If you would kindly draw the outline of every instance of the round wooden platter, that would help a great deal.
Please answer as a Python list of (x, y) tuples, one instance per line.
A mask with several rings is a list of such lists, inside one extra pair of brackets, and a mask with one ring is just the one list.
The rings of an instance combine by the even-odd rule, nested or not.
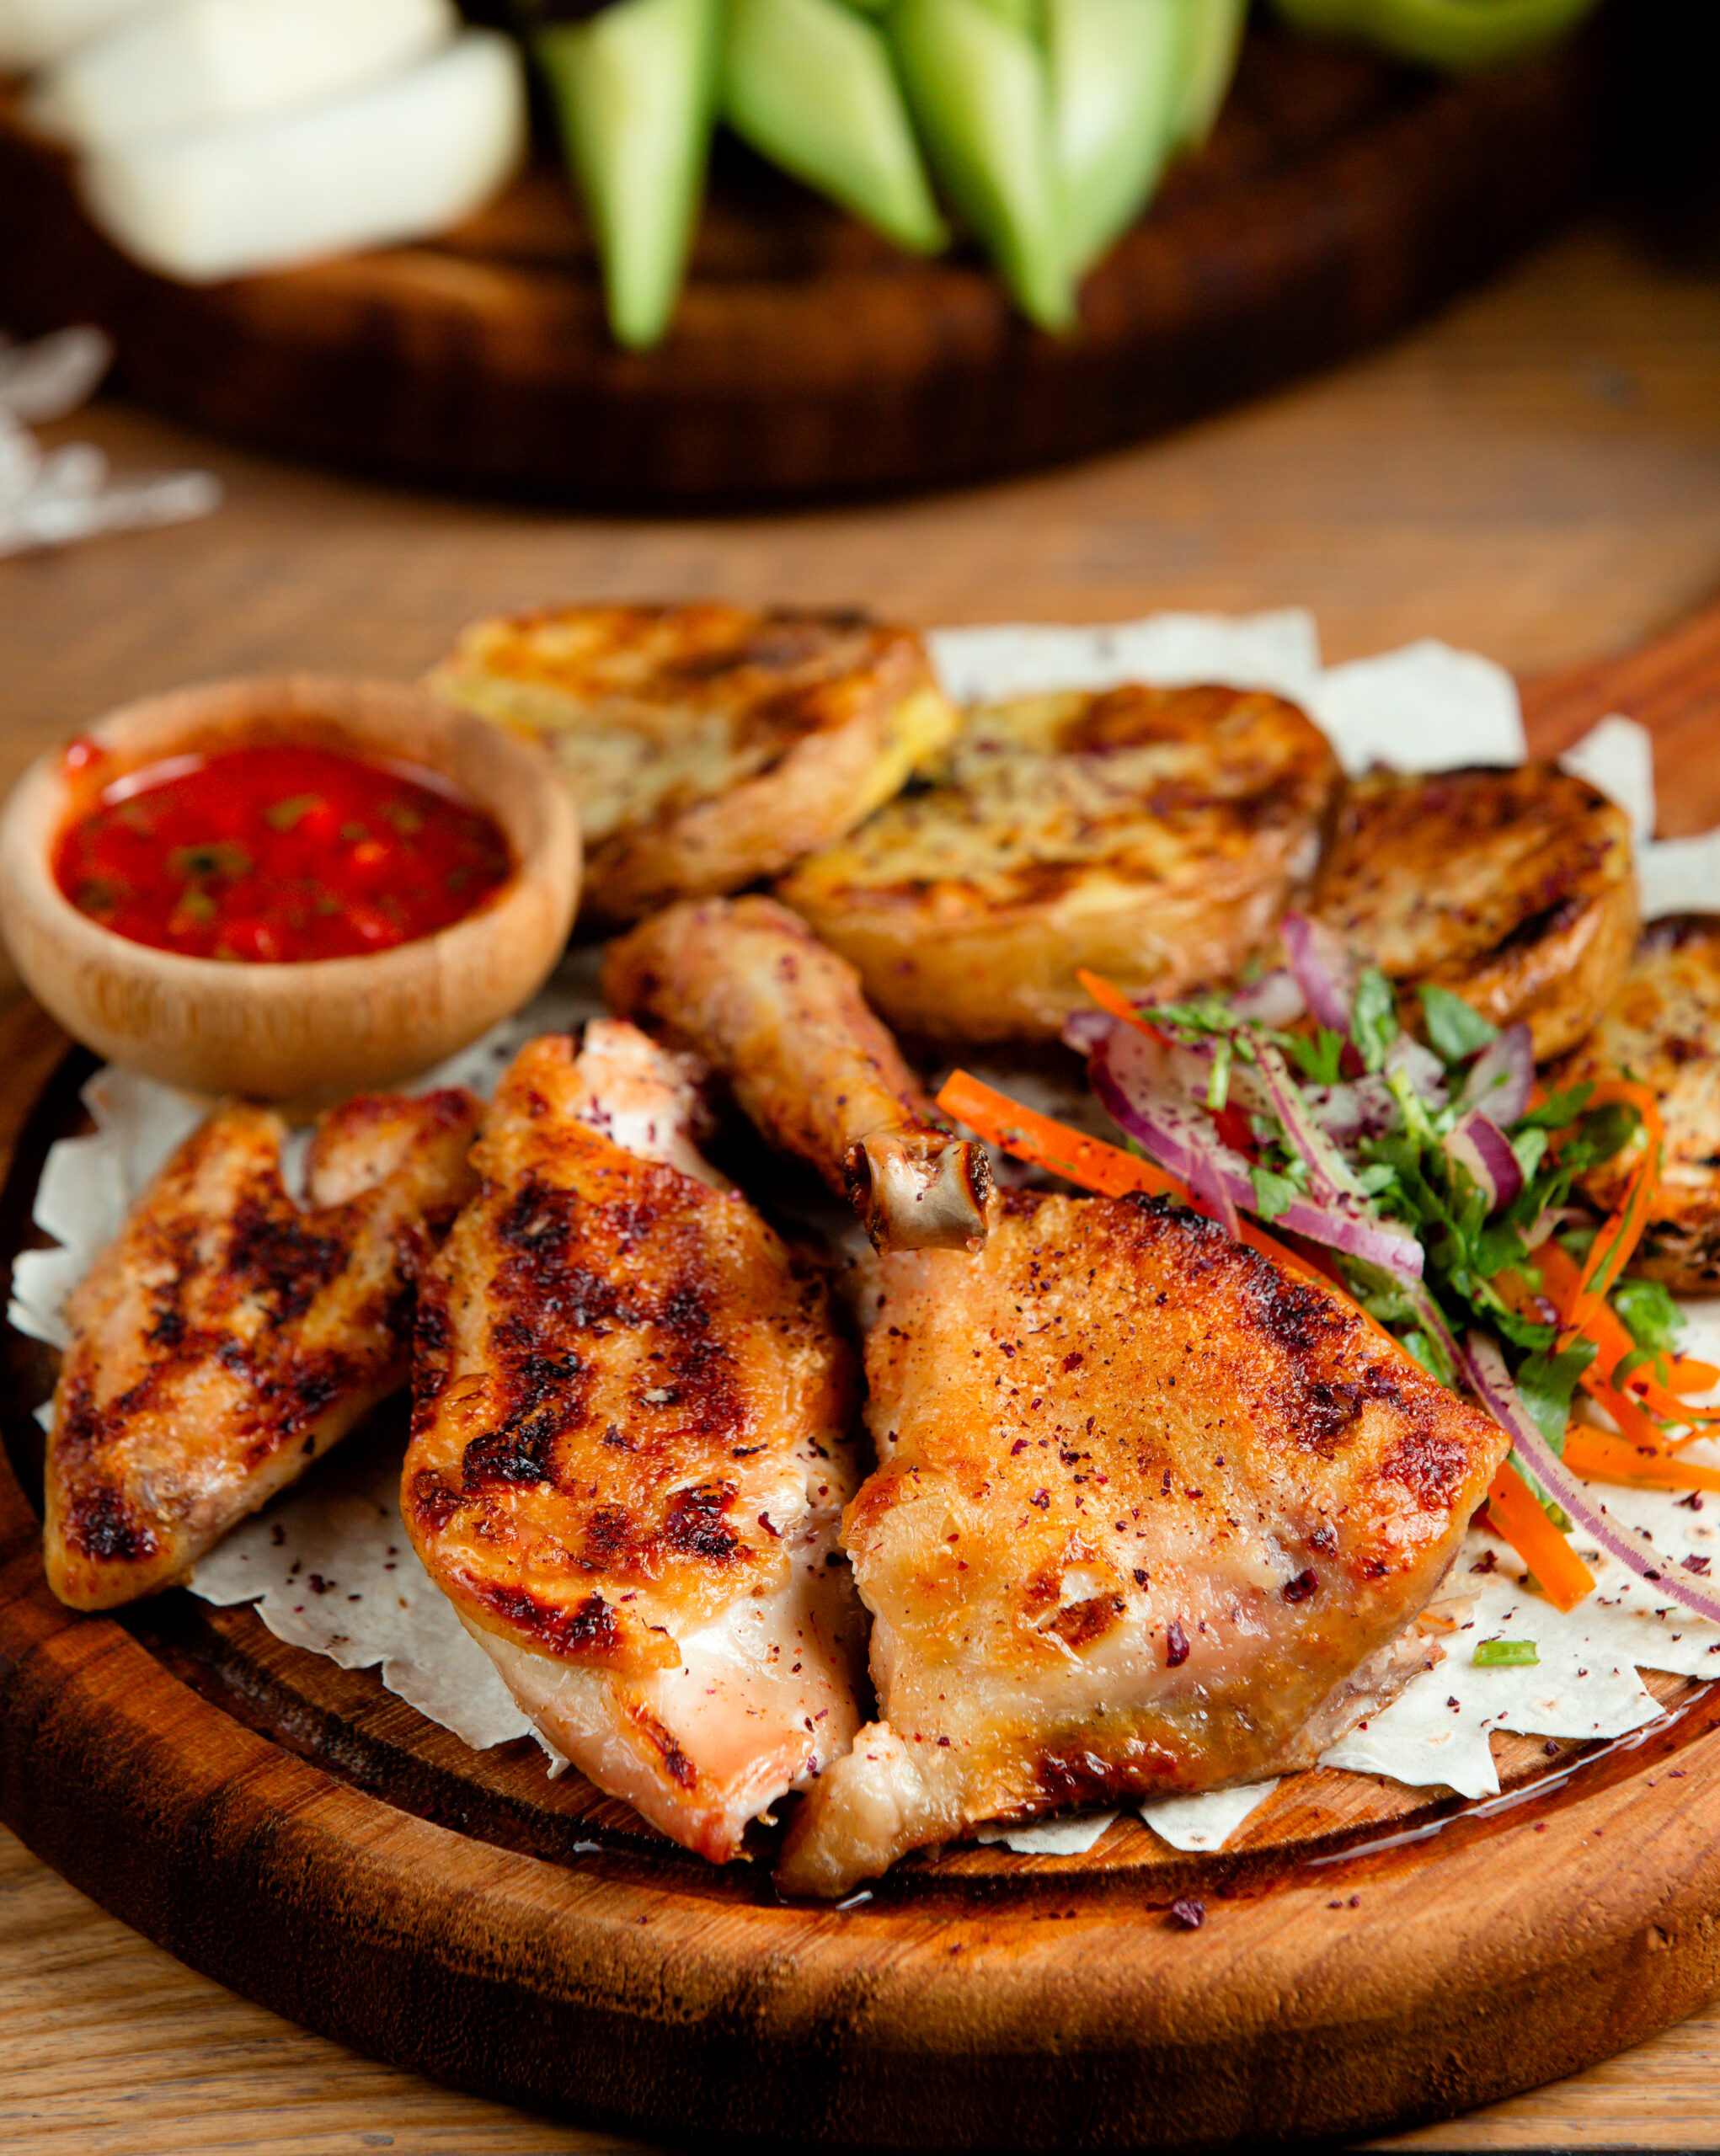
[(1028, 328), (971, 250), (930, 264), (906, 258), (728, 144), (720, 157), (685, 300), (669, 340), (653, 354), (623, 354), (606, 337), (590, 238), (558, 175), (539, 168), (470, 226), (440, 241), (197, 290), (151, 276), (111, 249), (79, 211), (67, 160), (21, 129), (0, 87), (0, 322), (21, 333), (93, 318), (115, 335), (122, 385), (145, 403), (200, 425), (281, 451), (408, 478), (605, 504), (691, 508), (947, 485), (1083, 455), (1183, 422), (1328, 363), (1391, 332), (1533, 241), (1573, 204), (1592, 177), (1617, 91), (1617, 43), (1634, 10), (1627, 8), (1553, 56), (1472, 78), (1444, 81), (1346, 49), (1257, 28), (1218, 131), (1087, 282), (1078, 334), (1060, 339)]
[[(1220, 2149), (1348, 2134), (1440, 2116), (1573, 2071), (1662, 2028), (1720, 1988), (1720, 1688), (1656, 1678), (1663, 1720), (1619, 1742), (1590, 1747), (1495, 1736), (1504, 1798), (1483, 1803), (1325, 1771), (1287, 1779), (1219, 1856), (1179, 1856), (1127, 1813), (1084, 1858), (1033, 1857), (974, 1844), (916, 1856), (840, 1908), (781, 1903), (769, 1885), (767, 1833), (754, 1861), (718, 1870), (683, 1854), (572, 1774), (553, 1784), (527, 1742), (478, 1755), (359, 1673), (280, 1644), (248, 1609), (214, 1610), (178, 1592), (119, 1617), (78, 1617), (53, 1601), (40, 1561), (38, 1404), (52, 1382), (49, 1353), (8, 1332), (0, 1349), (0, 1817), (77, 1886), (196, 1967), (304, 2025), (465, 2088), (653, 2135), (900, 2148)], [(1552, 752), (1616, 708), (1651, 723), (1674, 830), (1720, 822), (1720, 606), (1643, 652), (1530, 688), (1530, 741)], [(0, 1253), (21, 1247), (46, 1145), (77, 1124), (84, 1059), (29, 1004), (0, 1023)], [(1192, 1929), (1174, 1905), (1203, 1905)]]

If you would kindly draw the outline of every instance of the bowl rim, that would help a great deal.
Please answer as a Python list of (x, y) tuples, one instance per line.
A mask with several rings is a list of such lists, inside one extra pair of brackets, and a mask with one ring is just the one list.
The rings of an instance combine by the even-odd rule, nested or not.
[[(336, 990), (355, 979), (375, 980), (379, 968), (420, 963), (430, 955), (487, 939), (531, 883), (570, 855), (573, 891), (567, 934), (580, 899), (580, 835), (572, 804), (542, 747), (412, 682), (296, 671), (280, 675), (227, 678), (152, 693), (112, 708), (35, 758), (18, 778), (0, 810), (0, 881), (36, 912), (40, 926), (91, 962), (122, 966), (190, 988), (219, 980), (231, 991), (257, 997), (302, 985)], [(515, 862), (507, 878), (472, 910), (441, 928), (380, 950), (302, 960), (262, 961), (225, 959), (171, 951), (126, 937), (82, 911), (60, 887), (52, 857), (73, 815), (65, 755), (78, 740), (102, 741), (106, 730), (175, 715), (185, 732), (238, 730), (275, 716), (285, 736), (298, 715), (362, 743), (377, 740), (360, 710), (329, 707), (371, 698), (464, 730), (493, 746), (521, 774), (548, 782), (529, 790), (540, 823), (526, 841), (507, 811), (441, 764), (417, 756), (418, 767), (453, 782), (502, 828)], [(133, 768), (171, 755), (164, 725), (163, 743)]]

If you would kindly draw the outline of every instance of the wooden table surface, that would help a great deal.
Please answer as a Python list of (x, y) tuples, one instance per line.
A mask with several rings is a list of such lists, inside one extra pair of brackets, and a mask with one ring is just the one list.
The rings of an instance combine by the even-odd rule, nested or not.
[[(865, 605), (920, 622), (1117, 618), (1166, 606), (1247, 611), (1302, 602), (1316, 609), (1330, 658), (1436, 635), (1531, 672), (1621, 648), (1673, 621), (1720, 587), (1720, 271), (1669, 265), (1612, 221), (1593, 219), (1395, 349), (1167, 442), (1078, 468), (953, 497), (765, 519), (633, 523), (416, 497), (270, 464), (110, 406), (54, 429), (55, 438), (97, 440), (120, 467), (204, 465), (227, 483), (227, 506), (206, 522), (0, 564), (0, 787), (40, 749), (118, 701), (188, 680), (290, 666), (412, 675), (474, 613), (564, 598), (695, 595)], [(0, 2146), (11, 2156), (240, 2151), (320, 2156), (381, 2148), (485, 2156), (639, 2151), (640, 2143), (526, 2116), (354, 2057), (219, 1990), (92, 1907), (0, 1830)], [(1452, 2124), (1372, 2145), (1404, 2149), (1720, 2148), (1720, 2004), (1617, 2062)]]

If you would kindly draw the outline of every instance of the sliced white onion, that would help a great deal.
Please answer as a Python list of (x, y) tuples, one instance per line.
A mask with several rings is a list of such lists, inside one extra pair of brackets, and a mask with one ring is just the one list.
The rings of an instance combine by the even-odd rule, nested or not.
[(1409, 1034), (1400, 1033), (1386, 1049), (1382, 1066), (1386, 1074), (1402, 1073), (1421, 1099), (1431, 1108), (1442, 1108), (1447, 1102), (1449, 1093), (1445, 1066), (1439, 1057)]
[(1543, 1489), (1602, 1550), (1672, 1599), (1713, 1625), (1720, 1625), (1720, 1593), (1656, 1551), (1638, 1535), (1620, 1529), (1548, 1444), (1519, 1395), (1497, 1342), (1484, 1334), (1469, 1335), (1462, 1358), (1463, 1373), (1479, 1401), (1511, 1436), (1515, 1451)]
[(1508, 1138), (1484, 1113), (1474, 1109), (1464, 1116), (1442, 1141), (1446, 1156), (1464, 1169), (1487, 1198), (1489, 1216), (1508, 1207), (1521, 1192), (1524, 1183), (1523, 1171)]
[(1528, 1023), (1520, 1022), (1506, 1029), (1481, 1054), (1471, 1068), (1459, 1101), (1462, 1107), (1481, 1107), (1494, 1123), (1505, 1129), (1526, 1112), (1533, 1091), (1536, 1075), (1532, 1038)]
[(193, 133), (353, 92), (402, 72), (450, 42), (459, 26), (450, 0), (161, 0), (69, 54), (33, 85), (25, 109), (34, 125), (85, 150), (102, 152), (169, 135)]
[(523, 155), (527, 131), (525, 85), (518, 48), (499, 33), (473, 30), (408, 72), (355, 94), (217, 131), (156, 141), (97, 155), (84, 165), (80, 180), (90, 214), (115, 242), (150, 269), (196, 284), (303, 262), (319, 256), (422, 237), (470, 216), (506, 180)]
[(1277, 969), (1264, 974), (1258, 981), (1230, 996), (1230, 1008), (1240, 1017), (1257, 1025), (1279, 1029), (1290, 1026), (1306, 1013), (1308, 1006), (1304, 994), (1294, 974), (1287, 969)]
[(154, 0), (0, 0), (0, 72), (24, 72), (51, 63), (147, 5)]

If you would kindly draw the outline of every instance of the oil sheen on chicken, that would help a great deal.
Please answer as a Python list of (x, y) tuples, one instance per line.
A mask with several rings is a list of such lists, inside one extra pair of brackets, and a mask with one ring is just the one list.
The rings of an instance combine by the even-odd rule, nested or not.
[(539, 1730), (594, 1781), (685, 1845), (718, 1862), (737, 1854), (747, 1822), (846, 1749), (856, 1726), (857, 1607), (835, 1545), (841, 1511), (856, 1485), (847, 1448), (854, 1394), (853, 1357), (831, 1324), (824, 1279), (697, 1155), (688, 1134), (696, 1107), (688, 1065), (620, 1021), (588, 1027), (582, 1053), (566, 1035), (529, 1043), (503, 1081), (474, 1155), (483, 1189), (457, 1222), (420, 1305), (414, 1431), (403, 1477), (403, 1510), (419, 1556)]
[(914, 1848), (957, 1837), (975, 1823), (1156, 1793), (1210, 1790), (1306, 1763), (1300, 1734), (1313, 1721), (1327, 1743), (1365, 1709), (1371, 1686), (1352, 1681), (1402, 1634), (1440, 1582), (1509, 1441), (1494, 1422), (1450, 1395), (1346, 1302), (1229, 1241), (1215, 1225), (1162, 1198), (1085, 1199), (1023, 1193), (996, 1199), (985, 1251), (884, 1255), (881, 1314), (867, 1342), (869, 1415), (882, 1463), (847, 1512), (844, 1534), (858, 1588), (874, 1619), (871, 1658), (881, 1716), (813, 1788), (793, 1824), (778, 1880), (788, 1892), (834, 1897)]
[(480, 1105), (471, 1094), (451, 1090), (424, 1097), (360, 1097), (322, 1118), (307, 1160), (307, 1209), (297, 1207), (282, 1184), (283, 1120), (262, 1107), (235, 1106), (213, 1115), (177, 1151), (69, 1300), (71, 1340), (56, 1390), (45, 1483), (45, 1549), (50, 1582), (61, 1599), (82, 1609), (110, 1608), (179, 1579), (233, 1524), (289, 1483), (407, 1377), (417, 1274), (474, 1184), (466, 1161)]

